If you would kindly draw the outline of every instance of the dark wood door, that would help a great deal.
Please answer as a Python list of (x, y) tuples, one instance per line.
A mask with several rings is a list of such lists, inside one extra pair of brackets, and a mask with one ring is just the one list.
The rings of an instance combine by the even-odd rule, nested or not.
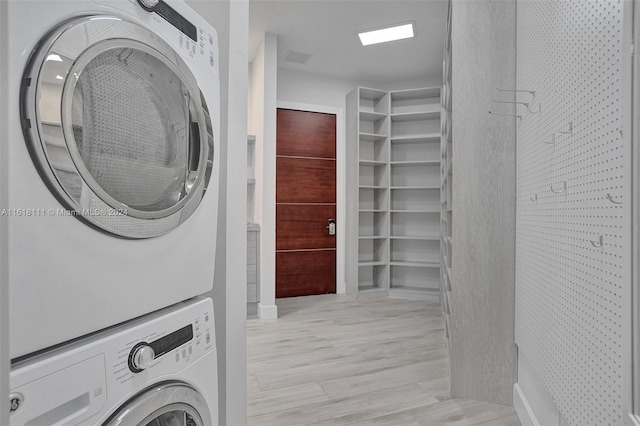
[(336, 249), (336, 236), (329, 234), (328, 226), (330, 218), (336, 220), (336, 115), (284, 109), (277, 110), (276, 185), (276, 298), (331, 293), (335, 293)]

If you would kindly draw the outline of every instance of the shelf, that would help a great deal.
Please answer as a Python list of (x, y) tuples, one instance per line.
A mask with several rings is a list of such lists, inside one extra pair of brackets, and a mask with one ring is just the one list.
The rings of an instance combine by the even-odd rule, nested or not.
[(359, 136), (359, 137), (361, 141), (374, 142), (382, 141), (386, 139), (387, 137), (386, 135), (380, 134), (361, 132), (360, 131)]
[(247, 142), (250, 145), (254, 144), (256, 140), (256, 136), (254, 135), (248, 135)]
[(386, 166), (387, 164), (387, 162), (382, 161), (366, 160), (360, 159), (359, 162), (360, 165), (373, 166)]
[(388, 237), (380, 235), (375, 235), (377, 236), (359, 236), (358, 239), (361, 240), (372, 240), (381, 239), (385, 239)]
[(431, 111), (429, 110), (417, 112), (404, 113), (400, 113), (390, 114), (391, 120), (394, 122), (417, 121), (432, 120), (440, 118), (440, 111), (439, 107), (437, 111)]
[(440, 208), (436, 209), (432, 209), (400, 209), (388, 210), (392, 213), (439, 213), (441, 209)]
[(410, 240), (429, 241), (439, 241), (441, 236), (437, 236), (433, 235), (435, 236), (390, 236), (389, 238), (393, 240)]
[(378, 121), (386, 118), (387, 114), (383, 113), (366, 111), (360, 111), (359, 113), (360, 119), (370, 121)]
[(423, 161), (394, 161), (389, 163), (393, 166), (410, 166), (429, 165), (439, 165), (441, 161), (437, 160), (425, 160)]
[(387, 262), (383, 261), (371, 261), (369, 262), (358, 262), (358, 266), (361, 267), (381, 266), (385, 266)]
[(360, 184), (359, 189), (369, 189), (380, 190), (384, 190), (388, 188), (385, 186), (375, 186), (365, 185), (361, 185)]
[(440, 96), (440, 87), (430, 87), (428, 88), (410, 89), (394, 91), (391, 94), (392, 101), (397, 101), (417, 99), (428, 98), (435, 98)]
[(398, 136), (394, 136), (390, 137), (391, 142), (395, 144), (396, 143), (417, 143), (422, 142), (426, 143), (433, 142), (438, 142), (441, 137), (441, 133), (427, 133), (425, 134), (406, 135)]
[(366, 88), (361, 87), (359, 91), (360, 98), (363, 99), (374, 101), (379, 99), (383, 97), (387, 94), (387, 92), (376, 89)]
[(430, 186), (394, 186), (390, 187), (390, 189), (395, 190), (411, 190), (432, 189), (440, 189), (440, 185), (432, 185)]
[(385, 213), (388, 211), (385, 209), (359, 209), (359, 212), (362, 213)]
[(257, 180), (253, 178), (249, 178), (248, 180), (247, 178), (247, 184), (250, 185), (255, 185), (256, 181)]

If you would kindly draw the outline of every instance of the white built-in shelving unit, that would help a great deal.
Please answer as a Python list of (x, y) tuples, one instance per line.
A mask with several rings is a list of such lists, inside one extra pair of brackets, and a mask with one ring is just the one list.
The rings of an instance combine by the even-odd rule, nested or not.
[(388, 91), (359, 87), (347, 96), (348, 167), (347, 178), (348, 195), (347, 208), (347, 292), (354, 297), (405, 297), (421, 299), (438, 300), (439, 287), (440, 219), (440, 88), (424, 88), (394, 91)]

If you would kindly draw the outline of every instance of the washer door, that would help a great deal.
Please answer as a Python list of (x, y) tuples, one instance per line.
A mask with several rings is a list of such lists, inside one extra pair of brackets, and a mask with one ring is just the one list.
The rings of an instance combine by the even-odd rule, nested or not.
[(213, 424), (211, 414), (204, 399), (194, 388), (187, 384), (178, 382), (168, 382), (147, 389), (121, 407), (103, 426), (131, 426), (135, 425), (142, 426), (209, 426)]
[(178, 53), (158, 36), (140, 25), (112, 16), (87, 16), (70, 20), (49, 34), (31, 59), (23, 80), (21, 109), (24, 133), (31, 153), (44, 180), (69, 213), (100, 229), (121, 237), (146, 238), (164, 234), (186, 220), (196, 209), (206, 191), (213, 162), (213, 131), (206, 103), (195, 78)]

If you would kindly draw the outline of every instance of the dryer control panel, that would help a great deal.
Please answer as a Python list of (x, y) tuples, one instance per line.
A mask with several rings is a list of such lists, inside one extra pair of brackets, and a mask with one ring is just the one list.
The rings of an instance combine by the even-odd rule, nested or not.
[(163, 39), (171, 45), (183, 58), (191, 61), (206, 69), (213, 69), (218, 74), (218, 60), (219, 52), (217, 32), (208, 22), (182, 1), (162, 0), (94, 0), (94, 2), (112, 8), (118, 9), (136, 17), (141, 21), (152, 28), (161, 35)]

